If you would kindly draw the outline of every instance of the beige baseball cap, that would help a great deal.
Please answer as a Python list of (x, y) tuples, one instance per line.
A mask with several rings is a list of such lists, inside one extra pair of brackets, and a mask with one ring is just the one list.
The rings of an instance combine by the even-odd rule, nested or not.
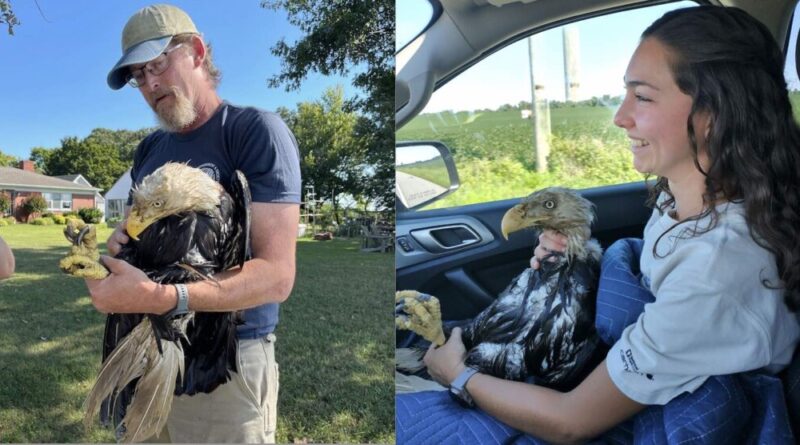
[(167, 47), (173, 36), (185, 33), (198, 33), (193, 21), (184, 11), (174, 6), (165, 4), (156, 4), (140, 9), (129, 19), (123, 30), (122, 37), (122, 49), (123, 55), (109, 73), (107, 79), (108, 85), (115, 90), (119, 89), (125, 85), (128, 72), (127, 67), (131, 65), (145, 63), (159, 56)]

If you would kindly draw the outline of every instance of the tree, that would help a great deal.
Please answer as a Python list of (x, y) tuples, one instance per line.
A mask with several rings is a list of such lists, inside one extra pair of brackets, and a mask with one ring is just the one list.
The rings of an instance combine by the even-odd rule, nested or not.
[(86, 142), (93, 142), (105, 146), (110, 146), (114, 147), (118, 150), (120, 159), (126, 163), (132, 163), (135, 150), (142, 139), (156, 129), (154, 128), (146, 128), (134, 131), (128, 130), (113, 130), (102, 128), (95, 128), (85, 139)]
[(47, 164), (51, 155), (52, 155), (55, 150), (42, 147), (33, 147), (30, 152), (29, 160), (33, 161), (36, 169), (39, 173), (47, 175)]
[(7, 23), (8, 34), (13, 36), (13, 27), (20, 24), (11, 7), (11, 0), (0, 0), (0, 24)]
[[(367, 201), (372, 203), (379, 208), (394, 210), (395, 191), (394, 146), (394, 133), (385, 131), (375, 120), (362, 117), (358, 120), (355, 130), (355, 136), (366, 149), (365, 162), (371, 171), (364, 175), (361, 180), (364, 188), (362, 194)], [(385, 147), (392, 147), (391, 158), (386, 158)]]
[(101, 188), (105, 193), (114, 183), (127, 169), (129, 165), (121, 160), (118, 149), (114, 146), (102, 144), (88, 138), (82, 141), (75, 137), (63, 138), (61, 147), (54, 150), (47, 158), (45, 166), (48, 175), (58, 175), (81, 174), (95, 187)]
[(283, 59), (282, 72), (269, 79), (270, 86), (286, 85), (287, 90), (297, 89), (310, 71), (315, 71), (325, 75), (334, 74), (347, 75), (357, 67), (364, 67), (363, 71), (355, 75), (353, 85), (367, 92), (367, 98), (353, 101), (352, 105), (366, 114), (373, 124), (360, 128), (374, 132), (367, 138), (370, 146), (367, 161), (371, 164), (373, 173), (368, 182), (367, 192), (373, 193), (373, 201), (390, 209), (394, 209), (394, 53), (395, 7), (394, 0), (263, 0), (262, 6), (286, 11), (290, 23), (300, 28), (306, 35), (290, 46), (283, 39), (272, 48), (272, 52)]
[(53, 176), (75, 174), (81, 174), (94, 186), (107, 191), (125, 170), (132, 165), (134, 152), (140, 141), (151, 132), (153, 128), (147, 128), (133, 131), (129, 130), (113, 130), (102, 128), (96, 128), (83, 140), (73, 137), (63, 138), (61, 147), (53, 149), (38, 147), (31, 149), (30, 159), (35, 162), (37, 170), (44, 174)]
[(5, 166), (12, 167), (17, 166), (19, 162), (18, 158), (12, 155), (10, 155), (4, 154), (1, 150), (0, 153), (0, 166)]
[(300, 103), (295, 113), (285, 109), (278, 110), (292, 130), (297, 140), (301, 156), (301, 173), (306, 184), (313, 184), (317, 196), (330, 201), (333, 208), (336, 221), (340, 223), (339, 208), (339, 195), (347, 193), (357, 197), (364, 195), (361, 181), (364, 175), (365, 161), (365, 147), (354, 131), (358, 118), (354, 113), (346, 111), (344, 101), (342, 87), (328, 88), (320, 101)]

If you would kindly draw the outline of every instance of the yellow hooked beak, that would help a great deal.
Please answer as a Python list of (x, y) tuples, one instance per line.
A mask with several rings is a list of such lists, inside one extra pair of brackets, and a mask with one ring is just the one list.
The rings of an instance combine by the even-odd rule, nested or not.
[(149, 226), (158, 219), (153, 217), (147, 218), (139, 214), (136, 210), (132, 210), (128, 217), (126, 225), (126, 231), (131, 238), (138, 241), (139, 239), (139, 235)]
[(508, 241), (508, 235), (516, 231), (529, 227), (534, 224), (537, 220), (525, 218), (525, 212), (521, 205), (516, 205), (507, 211), (504, 216), (501, 223), (501, 232), (504, 238)]

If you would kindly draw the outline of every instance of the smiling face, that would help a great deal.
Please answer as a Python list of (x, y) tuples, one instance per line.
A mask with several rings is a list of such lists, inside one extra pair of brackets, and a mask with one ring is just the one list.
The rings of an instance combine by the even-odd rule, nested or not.
[[(673, 77), (669, 62), (670, 55), (666, 47), (654, 38), (645, 38), (632, 56), (625, 75), (626, 93), (624, 100), (614, 118), (614, 123), (625, 130), (631, 140), (634, 167), (637, 171), (677, 180), (700, 174), (695, 165), (687, 125), (692, 106), (692, 98), (680, 90)], [(702, 113), (695, 113), (693, 122), (698, 142), (698, 157), (701, 167), (708, 164), (703, 141), (708, 125), (708, 118)]]

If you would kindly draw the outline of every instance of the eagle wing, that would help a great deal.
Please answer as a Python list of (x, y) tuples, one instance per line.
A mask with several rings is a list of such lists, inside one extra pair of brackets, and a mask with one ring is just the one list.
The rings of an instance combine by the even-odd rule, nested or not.
[(250, 210), (252, 201), (249, 186), (245, 175), (240, 171), (236, 169), (227, 190), (229, 194), (231, 210), (229, 221), (231, 225), (230, 230), (226, 231), (230, 235), (222, 240), (225, 244), (223, 265), (225, 269), (238, 266), (243, 266), (244, 262), (251, 257), (250, 244), (251, 214)]

